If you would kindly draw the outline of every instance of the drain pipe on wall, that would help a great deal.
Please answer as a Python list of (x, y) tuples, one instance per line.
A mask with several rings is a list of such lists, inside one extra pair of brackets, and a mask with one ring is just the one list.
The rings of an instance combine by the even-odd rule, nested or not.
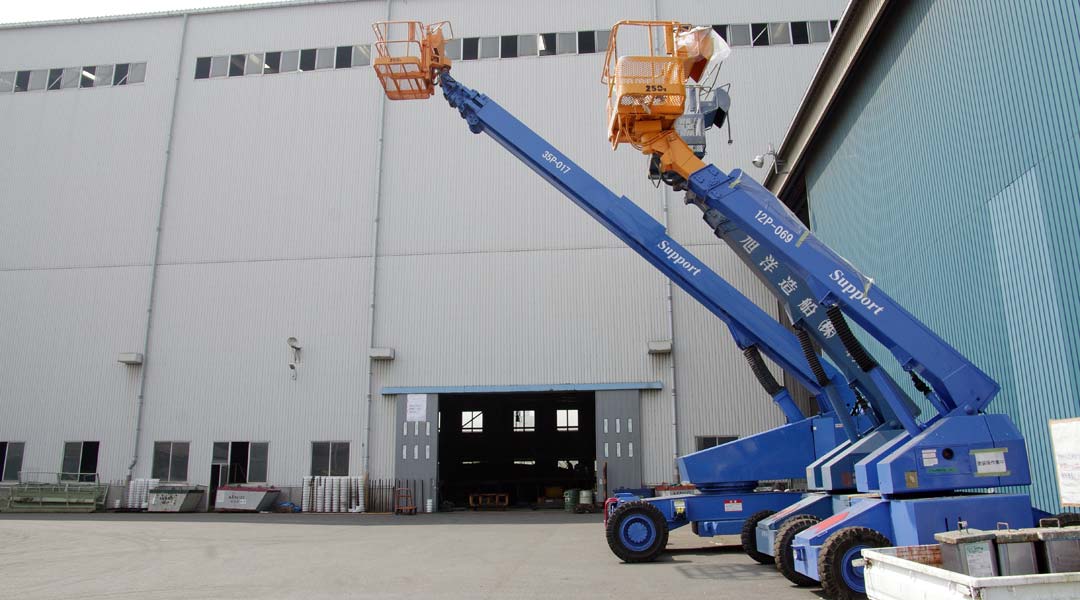
[[(671, 343), (671, 351), (668, 355), (671, 405), (672, 409), (671, 418), (673, 453), (673, 482), (681, 484), (678, 467), (679, 449), (678, 412), (676, 376), (673, 303), (673, 289), (671, 280), (665, 277), (665, 291), (667, 336)], [(666, 186), (662, 184), (658, 187), (662, 211), (662, 223), (665, 233), (669, 233), (669, 212), (668, 197)], [(652, 6), (653, 20), (659, 20), (658, 0), (653, 0)]]
[[(363, 448), (362, 470), (360, 476), (367, 477), (369, 473), (370, 459), (370, 445), (372, 413), (374, 369), (375, 362), (370, 355), (375, 339), (374, 335), (376, 300), (377, 254), (378, 247), (382, 175), (381, 169), (384, 143), (384, 128), (386, 117), (386, 94), (379, 94), (379, 116), (376, 127), (376, 145), (372, 232), (371, 237), (369, 277), (368, 335), (367, 356), (368, 369), (367, 374), (365, 408), (366, 413), (362, 444)], [(386, 0), (385, 20), (391, 20), (391, 0)]]
[(139, 447), (141, 439), (142, 423), (145, 400), (146, 374), (149, 364), (149, 350), (159, 257), (162, 227), (172, 153), (172, 147), (180, 84), (180, 80), (183, 64), (189, 16), (186, 12), (183, 17), (180, 48), (178, 54), (171, 111), (166, 142), (166, 151), (162, 182), (156, 221), (155, 237), (148, 294), (148, 307), (146, 311), (143, 346), (143, 360), (139, 370), (139, 375), (132, 457), (128, 467), (127, 480), (130, 483), (139, 458)]
[[(680, 479), (678, 467), (679, 448), (678, 413), (675, 356), (676, 351), (674, 336), (673, 291), (671, 279), (665, 278), (666, 326), (667, 339), (671, 340), (671, 350), (668, 355), (670, 386), (670, 393), (672, 410), (673, 468), (674, 477), (673, 482), (680, 483)], [(666, 189), (661, 185), (660, 190), (662, 213), (662, 222), (665, 232), (668, 232), (668, 226), (669, 208)]]

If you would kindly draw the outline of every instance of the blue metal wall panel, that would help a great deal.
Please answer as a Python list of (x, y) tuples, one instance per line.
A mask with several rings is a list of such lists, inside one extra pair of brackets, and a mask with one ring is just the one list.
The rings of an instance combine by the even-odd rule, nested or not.
[[(1034, 482), (1031, 489), (1035, 503), (1048, 511), (1059, 507), (1046, 420), (1080, 416), (1080, 220), (1080, 12), (1077, 2), (993, 3), (953, 0), (897, 3), (875, 36), (818, 141), (805, 170), (812, 226), (819, 235), (1002, 384), (1002, 393), (990, 409), (1011, 414), (1028, 440)], [(879, 359), (888, 354), (880, 345), (869, 344)]]

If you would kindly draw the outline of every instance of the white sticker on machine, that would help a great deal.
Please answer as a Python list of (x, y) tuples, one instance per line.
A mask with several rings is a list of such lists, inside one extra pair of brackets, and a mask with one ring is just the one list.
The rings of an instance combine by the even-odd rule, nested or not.
[(924, 467), (931, 467), (937, 465), (938, 463), (936, 450), (932, 449), (922, 449), (922, 462)]
[(743, 509), (743, 504), (741, 500), (724, 500), (724, 512), (741, 512)]
[(1009, 473), (1005, 456), (1007, 448), (995, 448), (993, 449), (972, 450), (971, 453), (975, 461), (976, 473), (977, 476), (995, 476), (1006, 475)]

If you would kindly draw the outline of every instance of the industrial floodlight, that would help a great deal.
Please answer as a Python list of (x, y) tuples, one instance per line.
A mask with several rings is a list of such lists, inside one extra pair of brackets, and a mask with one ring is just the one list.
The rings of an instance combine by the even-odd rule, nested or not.
[(773, 169), (776, 174), (783, 174), (788, 172), (786, 171), (782, 171), (784, 165), (782, 160), (777, 153), (771, 144), (769, 144), (767, 152), (763, 154), (756, 155), (751, 161), (754, 166), (761, 169), (764, 166), (766, 157), (772, 156), (773, 160)]
[(287, 340), (287, 345), (294, 350), (299, 350), (302, 348), (299, 344), (297, 337), (289, 337)]

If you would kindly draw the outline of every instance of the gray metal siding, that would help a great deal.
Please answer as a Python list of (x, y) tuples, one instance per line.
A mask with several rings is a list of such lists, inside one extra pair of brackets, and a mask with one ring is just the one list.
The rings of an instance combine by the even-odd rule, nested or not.
[(0, 71), (147, 61), (146, 81), (142, 84), (96, 89), (67, 89), (42, 93), (3, 94), (0, 111), (4, 142), (0, 147), (4, 191), (0, 195), (0, 212), (17, 217), (0, 219), (0, 269), (115, 266), (149, 264), (152, 251), (154, 224), (164, 166), (164, 144), (167, 133), (181, 18), (137, 22), (102, 23), (88, 26), (68, 26), (45, 30), (7, 30), (0, 34)]
[[(310, 441), (351, 441), (350, 472), (359, 473), (362, 456), (359, 440), (365, 423), (364, 396), (367, 330), (363, 311), (356, 310), (367, 301), (366, 258), (242, 262), (161, 266), (158, 275), (158, 299), (147, 376), (146, 410), (141, 455), (148, 458), (154, 440), (192, 440), (190, 465), (206, 465), (205, 475), (193, 466), (192, 480), (205, 481), (208, 476), (212, 441), (270, 441), (268, 475), (272, 481), (289, 484), (310, 473)], [(302, 347), (295, 380), (291, 377), (288, 337), (296, 337)], [(151, 462), (142, 460), (135, 475), (148, 476)]]
[[(1000, 382), (1003, 391), (990, 409), (1011, 414), (1028, 441), (1035, 503), (1046, 510), (1058, 507), (1046, 420), (1080, 416), (1077, 392), (1080, 385), (1080, 305), (1076, 301), (1080, 289), (1080, 206), (1077, 201), (1080, 167), (1080, 95), (1075, 84), (1080, 78), (1080, 6), (1066, 2), (1000, 4), (946, 1), (924, 2), (905, 3), (873, 42), (875, 49), (860, 69), (861, 79), (847, 90), (807, 171), (813, 227), (821, 237), (868, 274), (883, 288)], [(875, 344), (878, 357), (887, 354)]]
[[(136, 476), (148, 476), (154, 440), (191, 440), (190, 480), (206, 483), (212, 441), (270, 441), (269, 477), (280, 485), (296, 484), (308, 472), (311, 440), (351, 440), (350, 471), (359, 475), (366, 454), (374, 478), (393, 474), (394, 401), (378, 393), (383, 386), (531, 384), (662, 380), (665, 389), (641, 391), (643, 476), (651, 484), (674, 478), (670, 356), (648, 356), (646, 342), (668, 337), (665, 282), (647, 264), (484, 136), (474, 136), (442, 101), (387, 104), (379, 191), (374, 171), (379, 163), (379, 87), (369, 68), (195, 81), (194, 64), (202, 56), (372, 42), (369, 22), (385, 17), (386, 2), (371, 1), (191, 15), (180, 62), (175, 129), (161, 233), (161, 254), (148, 364), (143, 439)], [(102, 460), (111, 478), (124, 476), (129, 454), (136, 391), (114, 354), (141, 348), (156, 213), (166, 155), (166, 138), (183, 18), (171, 17), (0, 30), (0, 68), (30, 68), (147, 60), (147, 83), (126, 88), (0, 95), (0, 123), (16, 142), (0, 147), (0, 173), (9, 184), (0, 206), (16, 218), (0, 222), (0, 269), (28, 270), (21, 276), (0, 271), (27, 317), (4, 325), (17, 346), (44, 355), (59, 338), (80, 361), (108, 340), (107, 363), (71, 367), (70, 382), (86, 381), (88, 397), (109, 399), (117, 409), (82, 422), (103, 440)], [(613, 153), (604, 138), (603, 54), (468, 61), (454, 65), (457, 77), (488, 93), (593, 174), (658, 218), (664, 217), (664, 197), (644, 179), (646, 158), (625, 147)], [(688, 15), (704, 23), (839, 17), (843, 2), (821, 0), (784, 8), (746, 0), (720, 5), (680, 2), (444, 2), (432, 0), (390, 3), (391, 18), (451, 19), (459, 37), (604, 29), (620, 19)], [(693, 448), (692, 436), (722, 421), (745, 435), (778, 422), (771, 407), (744, 409), (744, 396), (760, 393), (723, 327), (693, 303), (676, 296), (674, 337), (682, 450)], [(711, 158), (723, 167), (742, 166), (781, 135), (825, 45), (737, 49), (721, 74), (733, 82), (735, 144), (726, 145), (726, 132), (713, 133)], [(35, 390), (60, 367), (19, 358), (21, 367), (0, 389), (31, 396), (32, 405), (5, 392), (0, 406), (25, 424), (0, 429), (0, 439), (27, 439), (27, 465), (46, 436), (32, 424), (46, 418)], [(669, 194), (671, 230), (713, 264), (728, 265), (697, 213)], [(67, 319), (73, 298), (92, 297), (100, 285), (119, 295), (120, 314), (98, 302), (83, 307), (108, 335), (79, 330), (61, 339), (48, 324)], [(368, 365), (368, 316), (375, 202), (379, 207), (374, 345), (396, 348), (397, 360)], [(290, 379), (285, 338), (297, 336), (305, 350), (296, 382)], [(84, 274), (57, 268), (135, 265), (120, 284), (96, 267)], [(61, 289), (61, 298), (38, 299), (40, 289)]]
[(133, 405), (137, 387), (137, 368), (117, 363), (118, 353), (141, 351), (149, 267), (118, 267), (12, 271), (0, 271), (0, 306), (4, 307), (4, 316), (0, 321), (0, 361), (4, 373), (0, 380), (0, 441), (25, 441), (23, 471), (59, 472), (64, 441), (100, 441), (99, 470), (105, 481), (124, 477), (132, 449)]

